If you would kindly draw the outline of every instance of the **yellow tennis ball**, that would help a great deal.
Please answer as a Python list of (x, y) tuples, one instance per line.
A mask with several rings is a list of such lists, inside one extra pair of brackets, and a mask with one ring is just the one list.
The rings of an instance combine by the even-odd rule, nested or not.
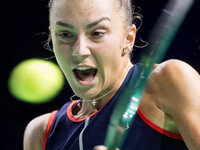
[(12, 71), (8, 80), (8, 87), (11, 94), (16, 98), (25, 102), (34, 103), (34, 104), (43, 103), (51, 100), (59, 93), (62, 88), (64, 84), (64, 77), (61, 71), (57, 65), (52, 62), (46, 60), (36, 59), (29, 59), (22, 62), (15, 67)]

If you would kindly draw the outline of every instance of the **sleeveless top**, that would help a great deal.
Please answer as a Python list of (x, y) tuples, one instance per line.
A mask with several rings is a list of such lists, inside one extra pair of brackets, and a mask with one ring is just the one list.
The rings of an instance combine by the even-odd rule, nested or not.
[[(125, 86), (126, 82), (134, 79), (137, 73), (140, 68), (140, 65), (135, 64), (131, 69), (128, 74), (122, 85), (113, 98), (101, 109), (85, 118), (79, 119), (74, 117), (72, 113), (73, 106), (75, 106), (79, 101), (67, 102), (60, 110), (52, 112), (49, 121), (44, 138), (43, 145), (43, 150), (93, 150), (94, 147), (98, 145), (103, 145), (107, 131), (107, 128), (109, 124), (109, 120), (116, 100), (118, 96), (121, 91)], [(188, 150), (181, 136), (169, 132), (157, 126), (145, 117), (139, 107), (137, 112), (132, 125), (129, 131), (121, 150)]]

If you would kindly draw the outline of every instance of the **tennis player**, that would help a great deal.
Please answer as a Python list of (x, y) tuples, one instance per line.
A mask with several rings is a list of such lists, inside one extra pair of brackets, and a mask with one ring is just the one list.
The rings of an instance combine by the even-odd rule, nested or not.
[[(123, 88), (126, 88), (126, 84), (134, 79), (139, 69), (141, 69), (142, 65), (132, 63), (130, 57), (136, 36), (136, 27), (132, 22), (139, 16), (134, 15), (134, 8), (129, 0), (51, 0), (49, 4), (51, 37), (53, 45), (53, 50), (58, 63), (75, 95), (71, 97), (71, 101), (66, 103), (59, 110), (37, 117), (29, 123), (25, 131), (24, 138), (24, 150), (92, 150), (95, 146), (104, 144), (104, 142), (111, 113), (119, 94)], [(185, 150), (187, 149), (196, 150), (200, 149), (200, 130), (199, 126), (200, 122), (200, 76), (190, 65), (178, 60), (169, 60), (155, 66), (149, 78), (147, 86), (143, 95), (142, 101), (135, 118), (132, 126), (126, 125), (123, 129), (131, 128), (121, 149), (124, 150)], [(95, 149), (105, 149), (100, 146)]]

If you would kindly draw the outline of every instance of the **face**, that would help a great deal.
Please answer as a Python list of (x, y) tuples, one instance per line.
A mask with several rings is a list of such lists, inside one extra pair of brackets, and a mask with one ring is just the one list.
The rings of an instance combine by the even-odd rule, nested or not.
[(121, 77), (130, 61), (128, 54), (123, 56), (122, 52), (125, 48), (130, 50), (133, 47), (135, 30), (131, 28), (132, 30), (125, 28), (123, 16), (119, 15), (118, 10), (114, 6), (114, 0), (56, 0), (52, 8), (50, 19), (52, 42), (53, 40), (53, 47), (57, 61), (75, 94), (84, 99), (92, 99), (104, 94), (120, 84)]

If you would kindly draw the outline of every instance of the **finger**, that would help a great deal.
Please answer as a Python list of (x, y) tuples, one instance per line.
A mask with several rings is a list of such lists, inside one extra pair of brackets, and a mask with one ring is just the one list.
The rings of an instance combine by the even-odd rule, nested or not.
[(94, 150), (107, 150), (107, 147), (106, 147), (102, 145), (100, 146), (96, 146), (95, 145)]

